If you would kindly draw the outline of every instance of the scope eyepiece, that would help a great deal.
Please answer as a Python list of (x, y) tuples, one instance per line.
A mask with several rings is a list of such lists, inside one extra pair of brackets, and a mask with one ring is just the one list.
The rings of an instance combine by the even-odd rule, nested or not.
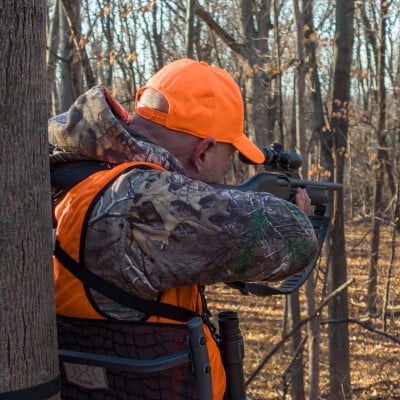
[[(300, 168), (302, 164), (302, 160), (301, 155), (295, 152), (284, 152), (282, 144), (278, 143), (272, 143), (269, 148), (267, 147), (259, 147), (265, 156), (265, 160), (263, 164), (267, 170), (280, 171), (289, 171), (296, 170)], [(255, 164), (241, 154), (239, 156), (241, 161), (245, 163), (254, 165)]]

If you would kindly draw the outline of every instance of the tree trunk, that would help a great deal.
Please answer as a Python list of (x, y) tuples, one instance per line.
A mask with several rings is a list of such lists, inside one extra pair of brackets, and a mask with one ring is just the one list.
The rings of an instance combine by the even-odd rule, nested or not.
[(270, 0), (258, 2), (256, 1), (240, 0), (240, 31), (248, 51), (246, 59), (246, 68), (245, 79), (246, 93), (247, 129), (251, 132), (255, 134), (255, 142), (262, 146), (267, 146), (276, 140), (275, 133), (275, 127), (277, 103), (276, 93), (273, 92), (272, 77), (265, 72), (264, 64), (266, 60), (265, 56), (269, 54), (268, 38), (270, 29), (272, 28), (271, 19), (272, 5)]
[[(291, 386), (292, 400), (304, 400), (305, 396), (304, 391), (304, 385), (303, 362), (302, 351), (300, 351), (295, 359), (292, 364), (291, 369), (291, 374), (292, 382)], [(301, 319), (300, 314), (299, 294), (298, 291), (289, 295), (288, 296), (288, 308), (289, 330), (293, 329), (294, 327), (298, 325)], [(294, 355), (301, 345), (302, 337), (301, 330), (297, 330), (293, 335), (292, 340), (292, 354)]]
[(59, 0), (56, 0), (54, 6), (54, 12), (49, 24), (47, 44), (47, 89), (47, 96), (48, 116), (55, 115), (59, 110), (55, 108), (55, 105), (52, 100), (54, 91), (56, 72), (56, 67), (58, 62), (57, 55), (58, 50), (59, 46), (59, 31), (60, 27), (59, 20), (60, 22), (59, 16), (60, 10), (59, 4)]
[(163, 6), (162, 2), (154, 2), (153, 11), (152, 34), (152, 38), (154, 42), (156, 51), (157, 61), (157, 70), (162, 68), (164, 65), (164, 60), (163, 51), (164, 47), (163, 38), (163, 32), (162, 23), (158, 28), (157, 23), (161, 20), (163, 20), (163, 10), (162, 6)]
[[(310, 92), (312, 112), (312, 135), (317, 137), (323, 132), (323, 128), (325, 124), (323, 112), (322, 98), (317, 63), (316, 51), (317, 45), (314, 33), (313, 22), (313, 0), (306, 0), (303, 4), (304, 30), (306, 61), (306, 68), (310, 73)], [(318, 400), (320, 396), (319, 392), (320, 372), (320, 367), (319, 363), (320, 355), (320, 329), (319, 316), (315, 316), (307, 325), (307, 330), (309, 341), (308, 347), (309, 359), (308, 368), (309, 390), (309, 400)], [(315, 274), (313, 271), (305, 284), (305, 290), (307, 301), (307, 315), (314, 315), (316, 306), (315, 303)]]
[[(347, 147), (348, 121), (348, 110), (350, 95), (350, 75), (352, 63), (354, 4), (354, 0), (338, 0), (336, 7), (336, 23), (332, 110), (331, 126), (333, 143), (332, 150), (334, 169), (334, 180), (343, 184), (345, 159)], [(329, 345), (330, 399), (334, 400), (351, 399), (349, 341), (348, 324), (331, 324), (329, 330)], [(335, 193), (332, 233), (331, 237), (332, 253), (332, 262), (328, 274), (328, 284), (330, 293), (347, 280), (347, 270), (344, 228), (343, 191)], [(343, 290), (340, 296), (335, 297), (328, 307), (329, 319), (348, 319), (348, 301), (347, 290)]]
[(313, 6), (314, 0), (307, 0), (303, 10), (305, 27), (304, 31), (306, 59), (307, 60), (306, 67), (310, 74), (310, 86), (311, 90), (310, 94), (311, 98), (312, 116), (312, 134), (320, 134), (323, 130), (325, 123), (320, 81), (317, 62), (317, 49), (318, 45), (314, 29), (313, 14)]
[(86, 86), (90, 88), (96, 84), (96, 80), (87, 54), (85, 44), (83, 39), (80, 34), (80, 28), (77, 22), (76, 17), (76, 7), (77, 3), (72, 0), (61, 0), (62, 6), (64, 10), (69, 26), (71, 34), (72, 39), (76, 53), (78, 56), (85, 76), (86, 82)]
[(274, 131), (276, 118), (276, 94), (272, 92), (272, 75), (265, 72), (264, 64), (269, 53), (268, 38), (272, 26), (270, 16), (272, 9), (271, 0), (259, 1), (240, 0), (239, 4), (240, 14), (240, 31), (243, 42), (238, 42), (222, 28), (204, 8), (200, 6), (198, 0), (195, 0), (195, 14), (205, 22), (226, 44), (233, 52), (245, 60), (244, 76), (245, 82), (246, 123), (249, 135), (261, 146), (267, 145), (276, 140)]
[[(296, 99), (295, 104), (295, 120), (296, 142), (296, 149), (301, 155), (306, 155), (305, 122), (304, 97), (305, 91), (305, 70), (304, 57), (303, 16), (299, 6), (299, 0), (293, 0), (293, 7), (295, 18), (297, 46), (297, 54), (298, 64), (295, 77), (296, 85), (295, 95)], [(302, 351), (293, 362), (292, 400), (304, 400), (304, 376)], [(297, 292), (289, 296), (289, 315), (291, 320), (292, 326), (296, 326), (300, 319), (299, 293)], [(300, 330), (292, 337), (292, 354), (295, 354), (299, 347), (302, 340)], [(308, 171), (307, 164), (303, 162), (302, 166), (303, 178), (307, 178)]]
[[(0, 60), (0, 118), (2, 125), (0, 140), (0, 178), (2, 190), (0, 208), (0, 399), (5, 393), (28, 388), (25, 393), (18, 395), (37, 400), (48, 398), (58, 399), (58, 368), (52, 262), (50, 183), (48, 161), (45, 60), (46, 5), (44, 0), (32, 2), (0, 0)], [(33, 394), (39, 385), (44, 385), (43, 390), (49, 389), (48, 396)]]
[(60, 98), (59, 102), (60, 106), (60, 112), (64, 112), (68, 110), (75, 99), (72, 78), (72, 55), (73, 47), (70, 39), (71, 35), (68, 23), (65, 14), (64, 10), (61, 6), (59, 9), (60, 13), (60, 30), (59, 34), (60, 38), (60, 49), (59, 54), (61, 58), (60, 70), (59, 91)]
[(304, 48), (304, 23), (303, 8), (299, 3), (304, 1), (297, 0), (293, 0), (293, 8), (295, 17), (296, 33), (297, 55), (296, 86), (296, 150), (303, 156), (301, 170), (303, 179), (308, 179), (308, 159), (306, 138), (305, 115), (305, 106), (304, 102), (305, 92), (305, 86), (306, 70)]
[(277, 69), (279, 72), (276, 83), (277, 91), (278, 103), (276, 116), (279, 134), (279, 138), (278, 141), (285, 146), (284, 139), (285, 135), (284, 128), (283, 105), (282, 77), (281, 70), (281, 57), (282, 53), (281, 48), (281, 43), (280, 32), (278, 28), (279, 22), (278, 0), (273, 0), (274, 20), (275, 30), (274, 28), (275, 49), (277, 65)]
[(386, 93), (385, 80), (386, 26), (386, 22), (388, 10), (388, 5), (387, 1), (381, 0), (381, 12), (380, 43), (378, 61), (378, 96), (379, 112), (377, 132), (378, 137), (377, 164), (375, 172), (375, 183), (373, 199), (373, 204), (371, 249), (368, 288), (367, 310), (370, 316), (375, 316), (377, 312), (377, 287), (380, 234), (381, 220), (383, 212), (383, 199), (382, 194), (384, 186), (384, 180), (385, 164), (388, 160), (386, 137), (385, 126), (386, 128)]
[[(115, 17), (114, 15), (115, 7), (111, 6), (107, 12), (103, 12), (101, 17), (102, 27), (103, 34), (106, 47), (106, 57), (107, 61), (105, 64), (106, 68), (105, 75), (105, 79), (103, 83), (106, 87), (111, 88), (113, 81), (114, 69), (116, 54), (115, 56), (114, 41)], [(98, 3), (101, 4), (101, 2)]]
[(185, 40), (185, 53), (186, 57), (191, 58), (193, 58), (194, 28), (194, 0), (187, 0), (186, 3), (186, 13)]

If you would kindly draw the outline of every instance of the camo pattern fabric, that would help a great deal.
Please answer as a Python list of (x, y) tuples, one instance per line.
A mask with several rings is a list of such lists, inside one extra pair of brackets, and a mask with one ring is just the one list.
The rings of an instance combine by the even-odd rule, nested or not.
[(88, 91), (77, 99), (68, 112), (55, 116), (49, 120), (49, 138), (51, 153), (50, 161), (53, 165), (58, 163), (81, 160), (96, 160), (111, 164), (120, 164), (126, 162), (139, 160), (154, 163), (162, 163), (166, 169), (172, 169), (184, 174), (183, 169), (179, 161), (163, 148), (151, 144), (147, 142), (134, 139), (123, 122), (115, 113), (119, 110), (112, 110), (108, 104), (105, 94), (110, 98), (104, 87), (96, 86)]
[[(202, 182), (190, 179), (184, 173), (178, 160), (164, 149), (153, 144), (134, 138), (108, 107), (103, 88), (97, 86), (79, 98), (67, 113), (52, 119), (49, 124), (50, 141), (55, 150), (51, 158), (52, 165), (75, 159), (95, 159), (112, 164), (138, 160), (154, 162), (169, 171), (133, 169), (117, 178), (100, 197), (91, 213), (88, 224), (85, 245), (85, 266), (95, 273), (129, 291), (144, 298), (157, 299), (161, 291), (185, 285), (237, 281), (281, 280), (305, 268), (315, 257), (318, 246), (312, 226), (306, 215), (293, 204), (267, 193), (242, 192), (237, 190), (217, 189)], [(92, 291), (93, 298), (101, 309), (110, 316), (120, 319), (136, 320), (142, 317), (141, 313), (123, 308), (96, 292)]]

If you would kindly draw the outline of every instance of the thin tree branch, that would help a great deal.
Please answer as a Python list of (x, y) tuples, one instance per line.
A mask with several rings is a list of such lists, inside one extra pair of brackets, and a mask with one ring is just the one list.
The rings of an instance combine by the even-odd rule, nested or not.
[(358, 325), (371, 332), (375, 333), (384, 337), (398, 344), (400, 344), (400, 338), (398, 338), (387, 333), (383, 331), (378, 330), (370, 326), (371, 325), (367, 322), (363, 322), (356, 319), (345, 319), (335, 320), (330, 319), (326, 320), (321, 320), (321, 324), (333, 324), (350, 323), (354, 323)]
[(246, 381), (245, 385), (248, 386), (261, 370), (264, 366), (269, 360), (279, 349), (293, 334), (296, 331), (300, 328), (305, 324), (314, 318), (330, 301), (354, 282), (354, 279), (350, 279), (344, 283), (329, 294), (315, 310), (315, 312), (311, 315), (299, 322), (295, 327), (282, 337), (282, 338), (272, 349), (267, 355), (263, 357), (259, 364)]
[(293, 378), (291, 375), (294, 364), (299, 355), (303, 350), (306, 342), (308, 338), (308, 335), (305, 335), (305, 336), (301, 341), (292, 358), (288, 366), (282, 375), (282, 400), (286, 400), (286, 396), (290, 383), (292, 382)]
[(67, 59), (58, 55), (55, 51), (53, 51), (50, 47), (46, 46), (46, 48), (52, 56), (53, 56), (57, 59), (65, 63), (70, 64), (71, 64), (71, 59)]
[(251, 56), (250, 49), (246, 45), (239, 43), (227, 32), (216, 22), (210, 13), (209, 13), (195, 0), (194, 2), (195, 10), (195, 14), (205, 22), (208, 27), (214, 31), (233, 52), (247, 60), (250, 60)]
[(371, 229), (369, 229), (362, 238), (355, 243), (352, 247), (350, 251), (351, 252), (353, 252), (360, 244), (365, 243), (365, 240), (370, 233), (371, 233)]

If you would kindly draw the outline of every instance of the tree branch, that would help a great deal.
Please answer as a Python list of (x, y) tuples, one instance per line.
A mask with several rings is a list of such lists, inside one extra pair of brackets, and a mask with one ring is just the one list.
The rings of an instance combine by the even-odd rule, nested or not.
[(65, 63), (70, 64), (71, 64), (71, 60), (60, 56), (53, 50), (50, 47), (46, 46), (46, 50), (53, 56), (57, 59)]
[(300, 328), (305, 324), (314, 318), (330, 301), (354, 282), (354, 279), (350, 279), (337, 288), (327, 296), (321, 304), (316, 308), (314, 313), (301, 321), (291, 330), (286, 334), (282, 338), (272, 349), (267, 355), (263, 357), (259, 364), (246, 381), (245, 385), (248, 386), (257, 375), (264, 366), (269, 360), (290, 337)]
[(250, 60), (251, 56), (251, 52), (247, 45), (239, 43), (227, 32), (215, 21), (210, 13), (208, 13), (196, 0), (194, 1), (195, 9), (195, 14), (206, 23), (206, 25), (218, 35), (222, 40), (233, 52), (247, 60)]
[(333, 319), (329, 319), (327, 320), (323, 320), (322, 319), (321, 324), (333, 324), (350, 323), (354, 323), (358, 325), (371, 332), (375, 333), (384, 337), (398, 344), (400, 344), (400, 339), (396, 337), (386, 333), (386, 332), (375, 329), (367, 322), (363, 322), (356, 319), (343, 319), (337, 320)]

